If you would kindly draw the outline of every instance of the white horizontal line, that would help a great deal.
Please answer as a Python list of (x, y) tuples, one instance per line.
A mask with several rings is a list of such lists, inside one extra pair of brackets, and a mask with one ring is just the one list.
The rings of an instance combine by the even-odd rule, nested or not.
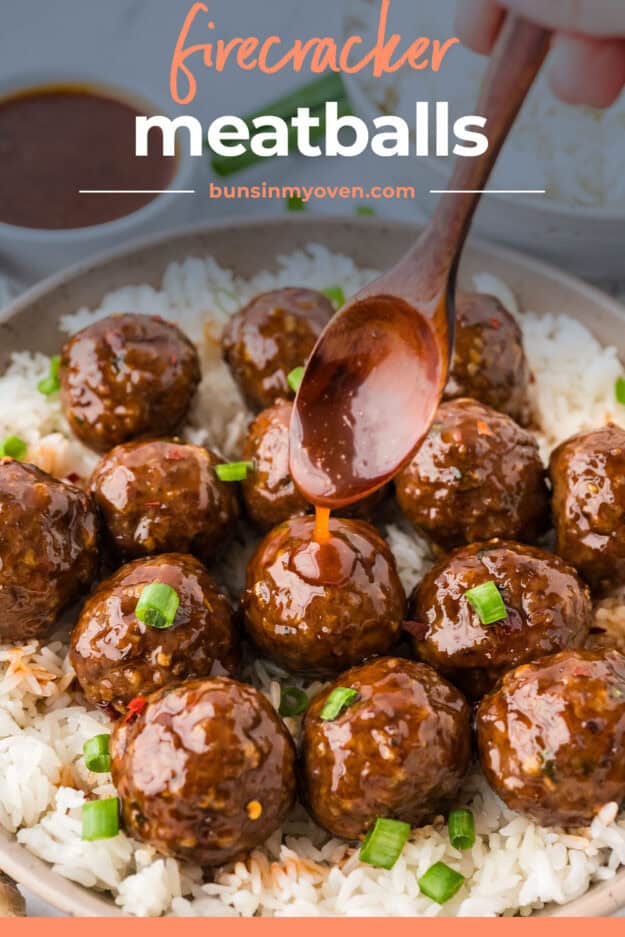
[(183, 189), (149, 190), (145, 189), (135, 190), (80, 189), (78, 194), (101, 195), (126, 194), (129, 195), (146, 195), (151, 194), (155, 195), (162, 194), (195, 194), (196, 190), (188, 189)]
[(485, 190), (430, 190), (430, 194), (437, 194), (441, 195), (450, 194), (483, 194), (506, 195), (511, 195), (515, 194), (522, 195), (546, 195), (546, 190), (531, 189), (507, 190), (502, 189), (498, 190), (493, 189)]

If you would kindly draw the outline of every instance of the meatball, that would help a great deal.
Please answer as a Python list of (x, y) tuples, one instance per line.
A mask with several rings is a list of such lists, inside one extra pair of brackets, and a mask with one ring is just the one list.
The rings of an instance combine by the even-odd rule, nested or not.
[(126, 440), (145, 434), (167, 434), (176, 430), (185, 418), (201, 376), (198, 354), (194, 345), (175, 325), (155, 316), (125, 314), (111, 316), (95, 322), (72, 337), (62, 349), (60, 371), (62, 405), (75, 435), (93, 450), (105, 451)]
[(544, 470), (536, 440), (507, 416), (468, 398), (448, 402), (440, 405), (431, 429), (410, 463), (396, 478), (396, 493), (400, 507), (413, 525), (424, 530), (442, 547), (447, 548), (498, 537), (532, 541), (546, 529), (548, 515), (548, 500)]
[[(509, 542), (493, 541), (460, 549), (434, 566), (415, 590), (410, 602), (410, 615), (424, 628), (424, 635), (414, 639), (415, 650), (419, 657), (447, 676), (473, 698), (478, 698), (492, 688), (501, 675), (519, 664), (571, 647), (581, 647), (588, 636), (592, 621), (592, 608), (588, 590), (571, 567), (567, 566), (560, 558), (539, 549)], [(466, 597), (467, 591), (487, 582), (494, 582), (504, 601), (507, 617), (500, 622), (484, 625)]]
[(553, 513), (556, 532), (556, 550), (566, 560), (575, 566), (593, 589), (603, 593), (625, 583), (625, 430), (611, 424), (598, 430), (575, 436), (558, 447), (551, 456), (550, 473), (553, 489)]
[(62, 611), (89, 588), (98, 571), (99, 563), (97, 518), (90, 496), (80, 489), (51, 477), (34, 466), (5, 458), (0, 460), (0, 639), (19, 642), (34, 637), (44, 637), (54, 625)]
[(331, 536), (328, 543), (320, 544), (314, 541), (314, 517), (295, 517), (267, 534), (248, 564), (246, 589), (241, 600), (248, 634), (260, 651), (288, 670), (307, 674), (334, 673), (368, 658), (386, 653), (398, 637), (405, 608), (405, 597), (390, 548), (374, 528), (362, 521), (335, 518), (330, 521)]
[(238, 504), (233, 486), (218, 479), (214, 467), (223, 460), (204, 448), (174, 440), (152, 440), (131, 442), (118, 446), (101, 459), (92, 476), (91, 490), (104, 518), (112, 545), (124, 556), (133, 557), (166, 552), (191, 552), (207, 563), (213, 561), (215, 548), (231, 531), (238, 517)]
[[(429, 821), (455, 796), (468, 767), (471, 750), (470, 708), (459, 691), (426, 665), (394, 658), (384, 658), (350, 670), (339, 677), (336, 683), (322, 691), (310, 704), (303, 723), (302, 772), (305, 801), (316, 820), (333, 835), (353, 839), (364, 835), (378, 817), (396, 818), (415, 826)], [(333, 720), (322, 720), (320, 711), (336, 686), (357, 690), (358, 698)]]
[(319, 336), (336, 311), (325, 295), (314, 290), (295, 288), (286, 288), (259, 295), (229, 320), (222, 335), (222, 353), (244, 397), (251, 408), (257, 410), (270, 406), (275, 399), (289, 394), (288, 375), (295, 368), (305, 364)]
[(625, 658), (617, 651), (569, 650), (520, 667), (506, 675), (496, 690), (482, 701), (477, 713), (477, 730), (481, 763), (490, 785), (508, 806), (543, 825), (572, 827), (589, 823), (604, 805), (613, 801), (619, 804), (625, 800)]
[[(71, 636), (70, 658), (82, 689), (89, 702), (110, 704), (120, 711), (136, 696), (150, 693), (169, 683), (187, 678), (234, 671), (238, 662), (236, 637), (230, 604), (202, 565), (190, 555), (168, 554), (129, 563), (100, 585), (86, 603)], [(144, 588), (155, 582), (166, 584), (176, 591), (180, 602), (173, 625), (164, 629), (152, 627), (136, 618), (135, 610)]]
[[(254, 469), (241, 484), (247, 512), (256, 525), (266, 531), (296, 515), (302, 515), (311, 511), (311, 506), (296, 488), (289, 472), (289, 426), (293, 403), (280, 398), (270, 407), (261, 412), (252, 423), (244, 445), (244, 459), (254, 462)], [(388, 488), (382, 488), (366, 498), (338, 511), (338, 516), (354, 516), (365, 519), (370, 518), (386, 497)]]
[(161, 690), (149, 697), (142, 712), (135, 718), (118, 724), (111, 738), (112, 776), (122, 801), (122, 814), (126, 831), (160, 851), (207, 866), (218, 865), (237, 858), (264, 842), (281, 825), (295, 798), (294, 749), (292, 739), (270, 703), (254, 688), (224, 677), (186, 682), (176, 687)]
[(476, 293), (458, 293), (456, 300), (456, 327), (455, 350), (449, 378), (444, 394), (445, 399), (471, 397), (492, 408), (508, 415), (522, 425), (527, 425), (530, 418), (528, 391), (530, 373), (524, 351), (521, 329), (513, 317), (495, 297)]

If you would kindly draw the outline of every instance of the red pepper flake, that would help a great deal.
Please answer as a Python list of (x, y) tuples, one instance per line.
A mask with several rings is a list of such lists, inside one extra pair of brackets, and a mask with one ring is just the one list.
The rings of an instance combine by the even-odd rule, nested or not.
[(493, 329), (497, 330), (500, 329), (502, 324), (500, 320), (494, 316), (490, 318), (490, 323)]
[(160, 502), (158, 501), (147, 501), (149, 502), (144, 502), (144, 507), (150, 508), (154, 507), (156, 508), (160, 506)]
[(404, 620), (401, 625), (402, 630), (408, 633), (416, 639), (420, 641), (425, 639), (428, 631), (428, 626), (425, 624), (420, 622), (409, 620)]
[(491, 431), (486, 422), (482, 420), (477, 420), (477, 429), (479, 434), (482, 435), (492, 437), (493, 435), (492, 431)]
[(72, 484), (76, 484), (81, 481), (81, 476), (76, 473), (72, 472), (66, 476), (66, 480)]
[(178, 360), (177, 355), (173, 354), (172, 354), (170, 358), (170, 363), (175, 366), (176, 365)]
[(126, 724), (131, 721), (143, 712), (147, 704), (146, 699), (140, 696), (134, 698), (128, 703), (127, 710), (123, 720), (123, 724)]

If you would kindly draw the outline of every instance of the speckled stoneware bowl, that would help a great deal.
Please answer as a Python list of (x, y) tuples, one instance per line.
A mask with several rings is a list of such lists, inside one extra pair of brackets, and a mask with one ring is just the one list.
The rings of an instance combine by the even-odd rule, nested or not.
[[(56, 327), (60, 316), (82, 306), (97, 307), (106, 293), (128, 284), (150, 283), (157, 288), (168, 263), (190, 256), (213, 255), (221, 265), (233, 268), (238, 274), (249, 278), (264, 269), (275, 268), (275, 258), (315, 241), (334, 251), (345, 253), (365, 268), (384, 269), (393, 263), (415, 238), (415, 227), (373, 219), (341, 220), (302, 217), (295, 218), (216, 224), (158, 238), (77, 266), (48, 280), (28, 292), (0, 314), (0, 373), (6, 368), (12, 350), (29, 349), (55, 354), (63, 338)], [(466, 250), (460, 281), (470, 282), (472, 275), (486, 270), (504, 279), (518, 296), (521, 306), (538, 312), (560, 310), (583, 322), (603, 344), (617, 345), (625, 361), (625, 308), (605, 295), (537, 261), (485, 245), (474, 244)], [(112, 915), (120, 913), (109, 899), (66, 880), (16, 842), (14, 837), (0, 830), (0, 869), (57, 909), (76, 915)], [(610, 915), (625, 905), (625, 869), (611, 881), (593, 886), (585, 896), (562, 907), (548, 909), (544, 913), (562, 916), (589, 916)]]

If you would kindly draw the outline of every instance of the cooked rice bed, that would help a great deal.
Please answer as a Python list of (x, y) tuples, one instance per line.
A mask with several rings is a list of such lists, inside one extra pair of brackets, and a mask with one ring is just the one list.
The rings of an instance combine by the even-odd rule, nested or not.
[[(88, 793), (101, 798), (116, 794), (108, 775), (94, 775), (83, 766), (82, 743), (108, 726), (106, 715), (86, 708), (71, 687), (73, 675), (67, 659), (67, 622), (62, 636), (43, 646), (34, 641), (22, 647), (0, 646), (0, 824), (60, 874), (87, 887), (109, 892), (123, 913), (131, 915), (231, 916), (244, 915), (308, 916), (321, 915), (382, 916), (528, 914), (552, 901), (562, 904), (582, 895), (593, 882), (612, 878), (625, 862), (625, 814), (608, 804), (589, 828), (574, 833), (543, 829), (511, 812), (495, 797), (476, 768), (465, 783), (460, 801), (474, 809), (478, 838), (472, 850), (460, 854), (450, 846), (443, 817), (432, 826), (415, 830), (392, 872), (360, 864), (357, 850), (319, 830), (299, 806), (283, 829), (245, 861), (219, 870), (211, 883), (203, 883), (202, 870), (159, 855), (121, 834), (114, 839), (90, 843), (81, 841), (81, 807)], [(219, 337), (225, 318), (260, 291), (296, 284), (319, 289), (340, 284), (348, 296), (370, 280), (374, 272), (357, 269), (351, 260), (312, 244), (307, 250), (279, 259), (279, 269), (244, 282), (209, 259), (192, 258), (167, 268), (161, 288), (129, 287), (106, 296), (98, 310), (81, 310), (61, 321), (68, 334), (111, 312), (140, 312), (172, 318), (198, 343), (205, 375), (184, 436), (236, 457), (249, 417), (219, 353)], [(614, 348), (602, 348), (581, 324), (563, 315), (538, 316), (526, 311), (520, 319), (528, 358), (536, 379), (532, 387), (532, 401), (544, 458), (565, 437), (611, 420), (625, 425), (625, 408), (614, 402), (613, 387), (623, 368)], [(97, 458), (71, 437), (58, 400), (41, 397), (36, 383), (48, 373), (49, 358), (25, 352), (13, 356), (11, 367), (0, 380), (0, 438), (15, 434), (28, 441), (28, 459), (54, 474), (88, 476)], [(431, 561), (427, 544), (400, 521), (386, 529), (406, 591), (411, 590)], [(440, 859), (461, 871), (467, 881), (453, 900), (441, 907), (420, 894), (416, 879)], [(625, 647), (625, 598), (616, 594), (597, 606), (595, 640)], [(221, 558), (215, 573), (236, 596), (241, 591), (245, 562), (258, 537), (245, 531)], [(265, 661), (248, 661), (244, 675), (278, 707), (281, 681), (299, 683)], [(486, 273), (475, 277), (474, 288), (496, 295), (516, 315), (520, 314), (514, 297), (504, 283)], [(298, 720), (288, 719), (289, 728), (297, 736)], [(308, 684), (310, 694), (321, 685)]]

